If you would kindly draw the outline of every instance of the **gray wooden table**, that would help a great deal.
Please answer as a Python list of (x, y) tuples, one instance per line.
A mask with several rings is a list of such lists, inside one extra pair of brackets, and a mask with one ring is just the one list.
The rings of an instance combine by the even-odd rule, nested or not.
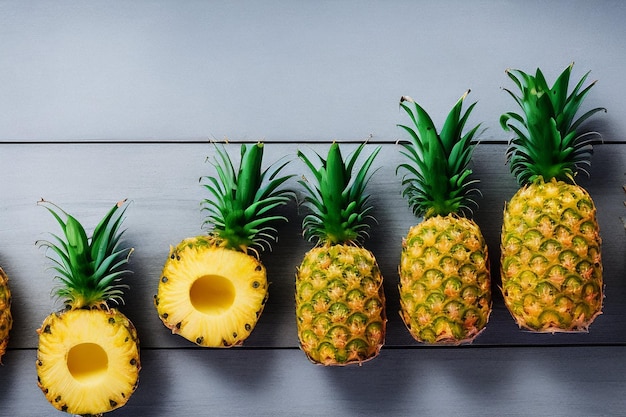
[[(380, 357), (359, 367), (325, 368), (311, 364), (299, 349), (296, 335), (293, 291), (295, 268), (311, 245), (302, 239), (300, 225), (302, 213), (295, 202), (282, 210), (290, 222), (279, 226), (280, 239), (271, 252), (261, 254), (271, 282), (269, 302), (255, 330), (242, 347), (227, 349), (202, 349), (169, 332), (159, 321), (152, 303), (169, 246), (188, 236), (204, 233), (199, 201), (207, 195), (197, 179), (213, 172), (205, 158), (214, 152), (208, 143), (111, 143), (3, 143), (0, 154), (0, 176), (3, 180), (3, 201), (0, 218), (0, 262), (10, 277), (15, 321), (8, 350), (0, 370), (0, 416), (60, 416), (46, 401), (36, 385), (35, 364), (37, 340), (36, 329), (47, 314), (60, 307), (50, 296), (52, 276), (42, 250), (34, 242), (58, 230), (53, 218), (36, 203), (40, 198), (51, 200), (91, 225), (116, 201), (128, 197), (132, 202), (126, 216), (126, 241), (136, 249), (129, 264), (134, 273), (126, 279), (130, 287), (122, 310), (134, 323), (139, 331), (143, 367), (138, 389), (126, 406), (110, 414), (117, 416), (183, 416), (196, 415), (261, 416), (330, 415), (434, 415), (593, 416), (626, 415), (626, 290), (625, 273), (626, 233), (621, 218), (626, 216), (623, 191), (626, 144), (612, 143), (596, 146), (590, 178), (580, 177), (579, 183), (587, 188), (597, 204), (602, 237), (606, 294), (604, 312), (585, 334), (534, 334), (518, 329), (505, 308), (498, 288), (499, 231), (504, 203), (518, 188), (505, 163), (505, 143), (487, 143), (477, 146), (473, 167), (483, 193), (475, 218), (487, 238), (493, 271), (494, 308), (487, 329), (472, 345), (457, 347), (427, 347), (413, 341), (398, 316), (397, 270), (402, 237), (416, 221), (401, 196), (400, 180), (394, 169), (402, 159), (398, 144), (384, 143), (369, 190), (378, 222), (365, 245), (376, 255), (384, 275), (389, 322), (386, 343)], [(299, 175), (305, 172), (295, 153), (298, 148), (325, 152), (329, 143), (267, 143), (265, 159), (268, 163), (282, 156), (293, 159), (287, 170)], [(240, 145), (232, 144), (226, 148), (236, 156)], [(344, 144), (346, 151), (355, 145)]]
[[(618, 0), (431, 1), (332, 1), (236, 0), (230, 1), (118, 0), (96, 1), (0, 0), (0, 263), (11, 278), (15, 324), (0, 373), (0, 417), (59, 416), (36, 386), (35, 363), (38, 327), (46, 315), (60, 306), (51, 299), (52, 275), (36, 241), (59, 229), (53, 218), (35, 202), (44, 197), (93, 225), (115, 201), (129, 197), (126, 240), (135, 248), (123, 311), (136, 324), (141, 341), (142, 368), (139, 387), (126, 406), (110, 416), (467, 416), (626, 416), (626, 243), (624, 194), (626, 154), (624, 106), (626, 54), (626, 2)], [(263, 257), (271, 282), (269, 301), (256, 329), (242, 347), (225, 350), (201, 349), (169, 333), (157, 317), (152, 298), (170, 245), (202, 232), (199, 201), (206, 196), (197, 179), (212, 172), (205, 160), (212, 150), (203, 138), (239, 141), (267, 140), (267, 162), (283, 155), (294, 159), (298, 145), (324, 152), (331, 141), (367, 138), (384, 144), (370, 188), (377, 222), (366, 245), (377, 256), (385, 278), (389, 322), (386, 344), (378, 358), (359, 367), (325, 368), (312, 365), (298, 348), (294, 310), (294, 270), (311, 245), (301, 238), (299, 206), (292, 204), (282, 210), (291, 222), (280, 226), (280, 241)], [(604, 312), (585, 334), (538, 335), (519, 330), (504, 307), (498, 288), (499, 236), (503, 205), (518, 188), (504, 163), (507, 136), (498, 125), (499, 114), (514, 109), (514, 102), (501, 88), (513, 86), (503, 71), (511, 67), (532, 72), (539, 65), (551, 81), (572, 61), (576, 78), (591, 70), (589, 81), (599, 79), (583, 107), (605, 106), (609, 111), (587, 122), (608, 143), (596, 147), (590, 178), (578, 178), (597, 202), (602, 237), (606, 291)], [(470, 119), (486, 128), (473, 165), (484, 195), (475, 216), (489, 243), (494, 281), (494, 310), (487, 329), (471, 346), (435, 348), (414, 343), (398, 316), (397, 268), (402, 238), (416, 221), (403, 199), (395, 167), (401, 160), (395, 140), (404, 134), (395, 124), (407, 122), (397, 103), (407, 93), (424, 105), (439, 127), (456, 98), (471, 87), (470, 101), (479, 101)], [(304, 172), (298, 160), (288, 167), (295, 175)]]

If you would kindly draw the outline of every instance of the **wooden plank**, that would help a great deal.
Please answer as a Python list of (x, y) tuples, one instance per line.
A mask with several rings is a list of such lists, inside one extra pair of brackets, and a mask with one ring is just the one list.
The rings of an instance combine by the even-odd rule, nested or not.
[[(626, 124), (620, 111), (625, 94), (621, 71), (626, 65), (624, 48), (626, 9), (621, 2), (576, 0), (556, 2), (533, 1), (516, 4), (506, 2), (474, 4), (461, 0), (415, 4), (402, 0), (379, 2), (299, 2), (286, 5), (284, 1), (180, 2), (157, 0), (116, 1), (91, 4), (70, 0), (0, 1), (0, 55), (5, 65), (0, 67), (0, 141), (187, 140), (214, 139), (284, 141), (299, 139), (327, 141), (337, 138), (360, 140), (367, 137), (393, 142), (401, 134), (394, 124), (406, 121), (397, 106), (400, 95), (411, 95), (425, 105), (439, 125), (455, 101), (468, 89), (472, 89), (471, 100), (479, 100), (474, 119), (488, 127), (484, 140), (507, 139), (498, 124), (499, 115), (513, 108), (514, 103), (501, 88), (514, 86), (503, 72), (511, 67), (531, 72), (541, 65), (550, 81), (573, 60), (577, 79), (591, 69), (591, 79), (600, 79), (583, 108), (606, 106), (610, 112), (596, 118), (595, 126), (610, 141), (623, 141)], [(466, 33), (471, 21), (471, 37)], [(556, 22), (554, 16), (567, 16)]]
[[(532, 348), (493, 348), (385, 349), (378, 358), (359, 367), (329, 368), (313, 365), (297, 349), (224, 350), (148, 349), (142, 350), (142, 367), (139, 386), (125, 407), (113, 412), (111, 416), (186, 416), (195, 415), (280, 417), (285, 416), (408, 416), (513, 416), (578, 417), (623, 415), (626, 405), (626, 358), (623, 347), (536, 347)], [(36, 385), (35, 352), (31, 350), (9, 351), (0, 370), (2, 416), (67, 416), (49, 405)]]
[[(48, 232), (58, 232), (58, 226), (50, 215), (35, 203), (42, 197), (57, 203), (92, 227), (114, 202), (124, 198), (133, 200), (126, 220), (128, 242), (136, 248), (130, 266), (135, 272), (127, 281), (131, 286), (122, 309), (137, 326), (144, 347), (191, 347), (189, 342), (168, 332), (157, 317), (152, 304), (161, 269), (170, 246), (185, 237), (203, 233), (200, 227), (203, 219), (198, 203), (207, 196), (197, 180), (213, 171), (204, 159), (213, 152), (208, 144), (3, 144), (0, 153), (0, 173), (3, 201), (0, 217), (0, 263), (10, 276), (13, 292), (15, 323), (9, 347), (13, 349), (37, 347), (36, 329), (49, 312), (61, 307), (49, 297), (53, 279), (43, 252), (34, 242), (49, 237)], [(504, 162), (505, 145), (483, 144), (477, 148), (474, 166), (476, 177), (481, 179), (483, 195), (476, 216), (490, 247), (494, 284), (494, 309), (488, 328), (474, 343), (482, 345), (605, 344), (626, 343), (626, 305), (622, 301), (626, 295), (625, 271), (626, 235), (620, 218), (625, 216), (623, 189), (626, 145), (609, 144), (597, 147), (590, 179), (580, 178), (580, 183), (589, 189), (598, 206), (603, 245), (606, 289), (605, 310), (586, 334), (537, 335), (519, 330), (505, 309), (497, 289), (500, 226), (504, 201), (512, 196), (517, 187)], [(402, 237), (416, 221), (401, 196), (400, 178), (395, 175), (395, 167), (402, 160), (397, 145), (385, 144), (375, 165), (378, 170), (372, 178), (370, 190), (378, 224), (373, 227), (366, 245), (377, 257), (384, 275), (389, 320), (387, 346), (416, 346), (398, 316), (397, 269)], [(259, 324), (245, 345), (251, 347), (297, 347), (293, 289), (295, 268), (310, 245), (302, 239), (300, 227), (302, 212), (294, 203), (283, 210), (291, 222), (279, 225), (280, 239), (272, 252), (261, 255), (271, 276), (270, 298)], [(326, 152), (328, 144), (299, 145), (295, 144), (267, 145), (266, 158), (268, 163), (282, 156), (293, 159), (297, 148)], [(302, 163), (296, 160), (287, 169), (298, 176), (304, 173)], [(238, 144), (227, 148), (236, 155)]]

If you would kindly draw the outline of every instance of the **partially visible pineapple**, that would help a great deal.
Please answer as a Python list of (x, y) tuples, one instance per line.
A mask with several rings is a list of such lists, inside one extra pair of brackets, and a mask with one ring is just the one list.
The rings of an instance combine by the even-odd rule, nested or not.
[(120, 240), (123, 233), (120, 229), (127, 206), (123, 201), (117, 204), (110, 210), (93, 231), (92, 237), (88, 238), (84, 228), (75, 218), (61, 210), (64, 220), (58, 213), (59, 209), (46, 202), (41, 201), (59, 223), (63, 232), (63, 236), (52, 235), (53, 241), (42, 241), (38, 243), (52, 253), (47, 255), (53, 263), (52, 267), (60, 284), (55, 293), (66, 305), (65, 309), (55, 312), (46, 317), (38, 330), (39, 338), (36, 366), (39, 386), (50, 403), (57, 409), (71, 414), (96, 415), (116, 409), (126, 404), (137, 387), (140, 369), (139, 342), (136, 330), (128, 318), (112, 306), (123, 302), (122, 294), (125, 287), (120, 281), (132, 249), (122, 246)]
[(11, 311), (11, 293), (8, 284), (8, 277), (2, 268), (0, 268), (0, 361), (6, 350), (8, 343), (10, 330), (11, 330), (13, 321)]
[(267, 224), (277, 220), (287, 220), (282, 216), (269, 215), (270, 211), (290, 201), (291, 191), (279, 187), (291, 176), (277, 176), (286, 164), (261, 171), (264, 144), (259, 143), (248, 146), (241, 145), (241, 161), (239, 171), (235, 172), (230, 157), (222, 147), (216, 146), (216, 159), (214, 165), (217, 172), (217, 177), (207, 177), (205, 186), (214, 199), (203, 201), (209, 214), (206, 223), (212, 225), (209, 235), (187, 238), (171, 249), (163, 269), (154, 301), (161, 321), (173, 332), (201, 346), (214, 347), (227, 347), (241, 344), (252, 332), (263, 310), (268, 294), (268, 282), (265, 268), (259, 259), (257, 250), (270, 246), (269, 240), (275, 240), (277, 231)]
[(579, 129), (582, 122), (603, 108), (591, 109), (576, 119), (576, 114), (584, 98), (595, 83), (582, 88), (589, 73), (585, 74), (572, 91), (568, 92), (572, 63), (560, 75), (550, 88), (539, 68), (534, 76), (519, 70), (507, 70), (507, 74), (521, 91), (519, 96), (505, 89), (521, 108), (521, 113), (507, 112), (501, 116), (500, 122), (504, 130), (516, 133), (508, 148), (508, 164), (522, 187), (505, 206), (501, 240), (502, 253), (501, 260), (502, 291), (506, 305), (519, 326), (538, 332), (564, 332), (585, 331), (602, 310), (603, 298), (603, 286), (601, 255), (601, 242), (595, 206), (589, 194), (573, 180), (577, 172), (590, 163), (592, 146), (589, 134), (580, 134)]
[[(409, 133), (411, 141), (403, 144), (403, 153), (410, 161), (397, 167), (407, 172), (403, 178), (404, 194), (416, 216), (423, 216), (423, 220), (411, 228), (403, 242), (399, 272), (401, 277), (399, 287), (402, 319), (413, 337), (418, 341), (426, 343), (457, 344), (471, 341), (484, 330), (491, 312), (491, 284), (487, 245), (479, 227), (474, 221), (463, 216), (475, 202), (473, 198), (477, 181), (470, 178), (472, 171), (468, 168), (474, 148), (472, 141), (480, 125), (463, 134), (463, 129), (476, 102), (463, 113), (462, 106), (469, 90), (457, 102), (450, 112), (439, 134), (427, 112), (409, 97), (402, 97), (400, 104), (413, 122), (413, 126), (399, 125)], [(411, 109), (407, 102), (414, 104), (415, 111)]]
[(385, 301), (383, 286), (383, 278), (373, 254), (358, 244), (367, 233), (371, 207), (364, 192), (369, 178), (368, 172), (380, 148), (376, 149), (353, 174), (357, 160), (364, 147), (362, 143), (344, 163), (338, 143), (333, 143), (330, 147), (326, 161), (318, 155), (319, 163), (314, 163), (299, 150), (298, 154), (313, 174), (312, 183), (303, 178), (300, 182), (307, 192), (305, 203), (311, 211), (303, 220), (304, 235), (310, 240), (315, 240), (318, 244), (306, 254), (296, 274), (296, 311), (298, 335), (302, 350), (312, 362), (325, 365), (344, 365), (352, 363), (361, 363), (377, 356), (384, 342), (386, 326)]
[[(626, 230), (626, 220), (622, 218), (622, 222), (624, 223), (624, 227)], [(625, 186), (624, 184), (623, 189), (626, 193), (626, 185)], [(624, 201), (624, 205), (626, 206), (626, 201)]]

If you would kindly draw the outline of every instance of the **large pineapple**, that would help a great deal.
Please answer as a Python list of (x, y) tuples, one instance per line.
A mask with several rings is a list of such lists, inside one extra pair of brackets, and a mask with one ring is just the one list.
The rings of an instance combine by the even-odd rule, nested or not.
[(11, 311), (11, 293), (8, 284), (8, 277), (2, 268), (0, 268), (0, 361), (6, 350), (8, 343), (10, 330), (11, 330), (13, 321)]
[(239, 171), (235, 172), (230, 158), (223, 147), (216, 146), (215, 168), (217, 172), (217, 177), (206, 177), (205, 187), (214, 198), (203, 201), (209, 214), (206, 222), (213, 228), (208, 235), (187, 238), (171, 249), (163, 269), (155, 299), (156, 308), (163, 323), (172, 331), (201, 346), (214, 347), (227, 347), (240, 344), (250, 335), (260, 316), (268, 296), (268, 282), (265, 268), (259, 259), (257, 250), (269, 247), (269, 240), (275, 240), (276, 230), (267, 224), (276, 220), (287, 220), (282, 216), (268, 215), (271, 210), (288, 202), (291, 191), (279, 188), (290, 176), (279, 177), (278, 173), (287, 164), (262, 170), (263, 143), (241, 146), (241, 161)]
[[(491, 297), (490, 274), (487, 246), (478, 224), (462, 214), (471, 212), (469, 207), (475, 204), (474, 198), (476, 180), (469, 179), (472, 172), (468, 167), (474, 148), (472, 141), (480, 125), (463, 134), (463, 129), (476, 102), (463, 113), (462, 106), (469, 90), (457, 102), (450, 112), (439, 134), (427, 112), (409, 97), (402, 97), (400, 104), (413, 122), (413, 126), (399, 125), (410, 134), (410, 141), (403, 144), (403, 153), (410, 161), (397, 167), (407, 172), (403, 178), (404, 194), (416, 216), (423, 216), (423, 220), (411, 228), (403, 242), (399, 271), (400, 275), (399, 287), (402, 319), (413, 337), (418, 341), (426, 343), (449, 343), (456, 344), (472, 341), (485, 327), (491, 311)], [(407, 102), (414, 104), (413, 111)]]
[(568, 92), (572, 64), (559, 75), (553, 86), (549, 87), (539, 68), (534, 76), (519, 70), (507, 70), (507, 74), (519, 88), (520, 96), (506, 89), (521, 108), (521, 113), (507, 112), (501, 116), (500, 122), (505, 131), (513, 131), (516, 136), (510, 143), (508, 151), (508, 164), (522, 187), (505, 206), (501, 240), (501, 266), (502, 288), (505, 304), (520, 327), (540, 332), (560, 332), (585, 331), (602, 309), (603, 297), (603, 285), (601, 255), (601, 242), (594, 204), (589, 194), (574, 181), (577, 172), (590, 163), (592, 148), (590, 134), (580, 134), (579, 129), (582, 122), (604, 108), (594, 108), (576, 119), (576, 114), (582, 102), (594, 83), (582, 88), (589, 73), (583, 76), (572, 91)]
[(352, 363), (361, 363), (377, 356), (384, 343), (386, 324), (383, 278), (373, 254), (361, 246), (360, 242), (367, 233), (371, 209), (364, 191), (369, 178), (368, 171), (380, 149), (376, 149), (356, 171), (354, 166), (365, 144), (361, 144), (344, 163), (338, 143), (333, 143), (330, 147), (326, 161), (318, 155), (319, 165), (313, 162), (301, 152), (297, 153), (314, 175), (309, 183), (305, 178), (301, 182), (307, 193), (305, 203), (311, 211), (303, 220), (304, 235), (310, 240), (315, 240), (317, 245), (306, 254), (296, 274), (296, 311), (298, 336), (302, 349), (312, 362), (325, 365), (344, 365)]
[(52, 253), (47, 255), (53, 263), (52, 267), (60, 284), (55, 293), (65, 304), (65, 308), (46, 317), (38, 330), (39, 338), (36, 366), (39, 386), (50, 403), (59, 410), (78, 415), (96, 415), (124, 406), (137, 387), (140, 368), (139, 343), (136, 330), (128, 318), (113, 306), (122, 302), (123, 289), (127, 286), (120, 283), (121, 276), (129, 271), (123, 269), (132, 250), (121, 245), (120, 238), (122, 234), (120, 228), (127, 205), (121, 201), (110, 210), (93, 231), (92, 237), (88, 238), (83, 226), (72, 216), (47, 203), (42, 202), (59, 223), (63, 232), (62, 236), (53, 235), (53, 241), (39, 242)]

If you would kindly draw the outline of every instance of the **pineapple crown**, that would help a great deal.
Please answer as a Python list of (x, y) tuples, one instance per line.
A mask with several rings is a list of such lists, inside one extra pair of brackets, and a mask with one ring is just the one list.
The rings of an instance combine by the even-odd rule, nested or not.
[[(477, 125), (464, 134), (463, 129), (476, 102), (473, 103), (462, 113), (463, 102), (469, 93), (468, 89), (450, 111), (439, 134), (427, 112), (410, 97), (403, 96), (400, 101), (400, 107), (404, 109), (413, 123), (413, 127), (398, 125), (409, 133), (411, 140), (401, 144), (404, 149), (401, 153), (408, 158), (410, 162), (399, 165), (397, 170), (404, 169), (406, 173), (402, 180), (403, 193), (415, 215), (427, 217), (457, 213), (467, 210), (471, 211), (470, 205), (476, 205), (473, 195), (479, 191), (473, 186), (479, 181), (470, 179), (472, 172), (468, 167), (474, 148), (472, 141), (480, 125)], [(406, 102), (414, 104), (413, 110)]]
[(264, 147), (262, 142), (248, 146), (242, 143), (240, 166), (236, 173), (231, 160), (223, 146), (215, 146), (216, 152), (213, 164), (217, 172), (217, 177), (211, 176), (202, 177), (206, 182), (204, 186), (214, 199), (203, 199), (203, 209), (209, 213), (203, 225), (210, 225), (211, 234), (219, 240), (221, 245), (229, 248), (246, 252), (252, 247), (271, 248), (270, 241), (277, 241), (277, 230), (267, 224), (276, 220), (287, 220), (284, 216), (268, 215), (269, 211), (288, 202), (293, 192), (278, 188), (292, 176), (276, 176), (289, 163), (287, 162), (277, 167), (271, 166), (265, 170), (261, 169)]
[(364, 193), (367, 184), (371, 176), (368, 172), (376, 156), (380, 152), (380, 147), (376, 148), (367, 158), (353, 177), (356, 162), (364, 147), (365, 143), (360, 144), (344, 162), (338, 143), (334, 142), (330, 146), (326, 160), (316, 153), (319, 161), (317, 165), (299, 150), (298, 157), (307, 165), (315, 180), (314, 184), (309, 182), (304, 178), (298, 182), (308, 191), (303, 201), (311, 211), (303, 220), (304, 236), (310, 240), (316, 239), (320, 243), (339, 244), (356, 242), (365, 237), (369, 228), (368, 219), (374, 219), (369, 213), (372, 208), (368, 203), (369, 196)]
[(79, 308), (103, 302), (123, 303), (123, 289), (128, 287), (119, 283), (122, 275), (130, 271), (121, 268), (128, 263), (132, 249), (121, 246), (119, 241), (125, 231), (120, 231), (127, 205), (125, 200), (119, 202), (106, 214), (93, 231), (92, 237), (88, 238), (85, 229), (78, 220), (50, 202), (42, 200), (38, 203), (42, 205), (52, 214), (63, 230), (63, 236), (52, 234), (54, 241), (39, 241), (37, 244), (51, 250), (56, 256), (46, 255), (53, 263), (52, 269), (57, 273), (55, 277), (61, 284), (54, 293), (72, 308)]
[(579, 134), (578, 129), (583, 122), (597, 112), (607, 110), (600, 107), (589, 110), (578, 118), (575, 117), (583, 100), (595, 83), (595, 81), (583, 88), (588, 72), (578, 81), (571, 93), (568, 94), (572, 63), (558, 76), (553, 86), (549, 87), (543, 74), (538, 67), (534, 76), (520, 70), (510, 69), (505, 71), (521, 91), (519, 96), (505, 88), (521, 109), (521, 113), (507, 112), (500, 117), (500, 124), (505, 131), (513, 131), (517, 136), (510, 141), (507, 157), (510, 168), (520, 185), (532, 182), (541, 177), (547, 181), (554, 178), (560, 180), (572, 180), (577, 171), (584, 170), (581, 165), (589, 165), (593, 150), (591, 133)]

